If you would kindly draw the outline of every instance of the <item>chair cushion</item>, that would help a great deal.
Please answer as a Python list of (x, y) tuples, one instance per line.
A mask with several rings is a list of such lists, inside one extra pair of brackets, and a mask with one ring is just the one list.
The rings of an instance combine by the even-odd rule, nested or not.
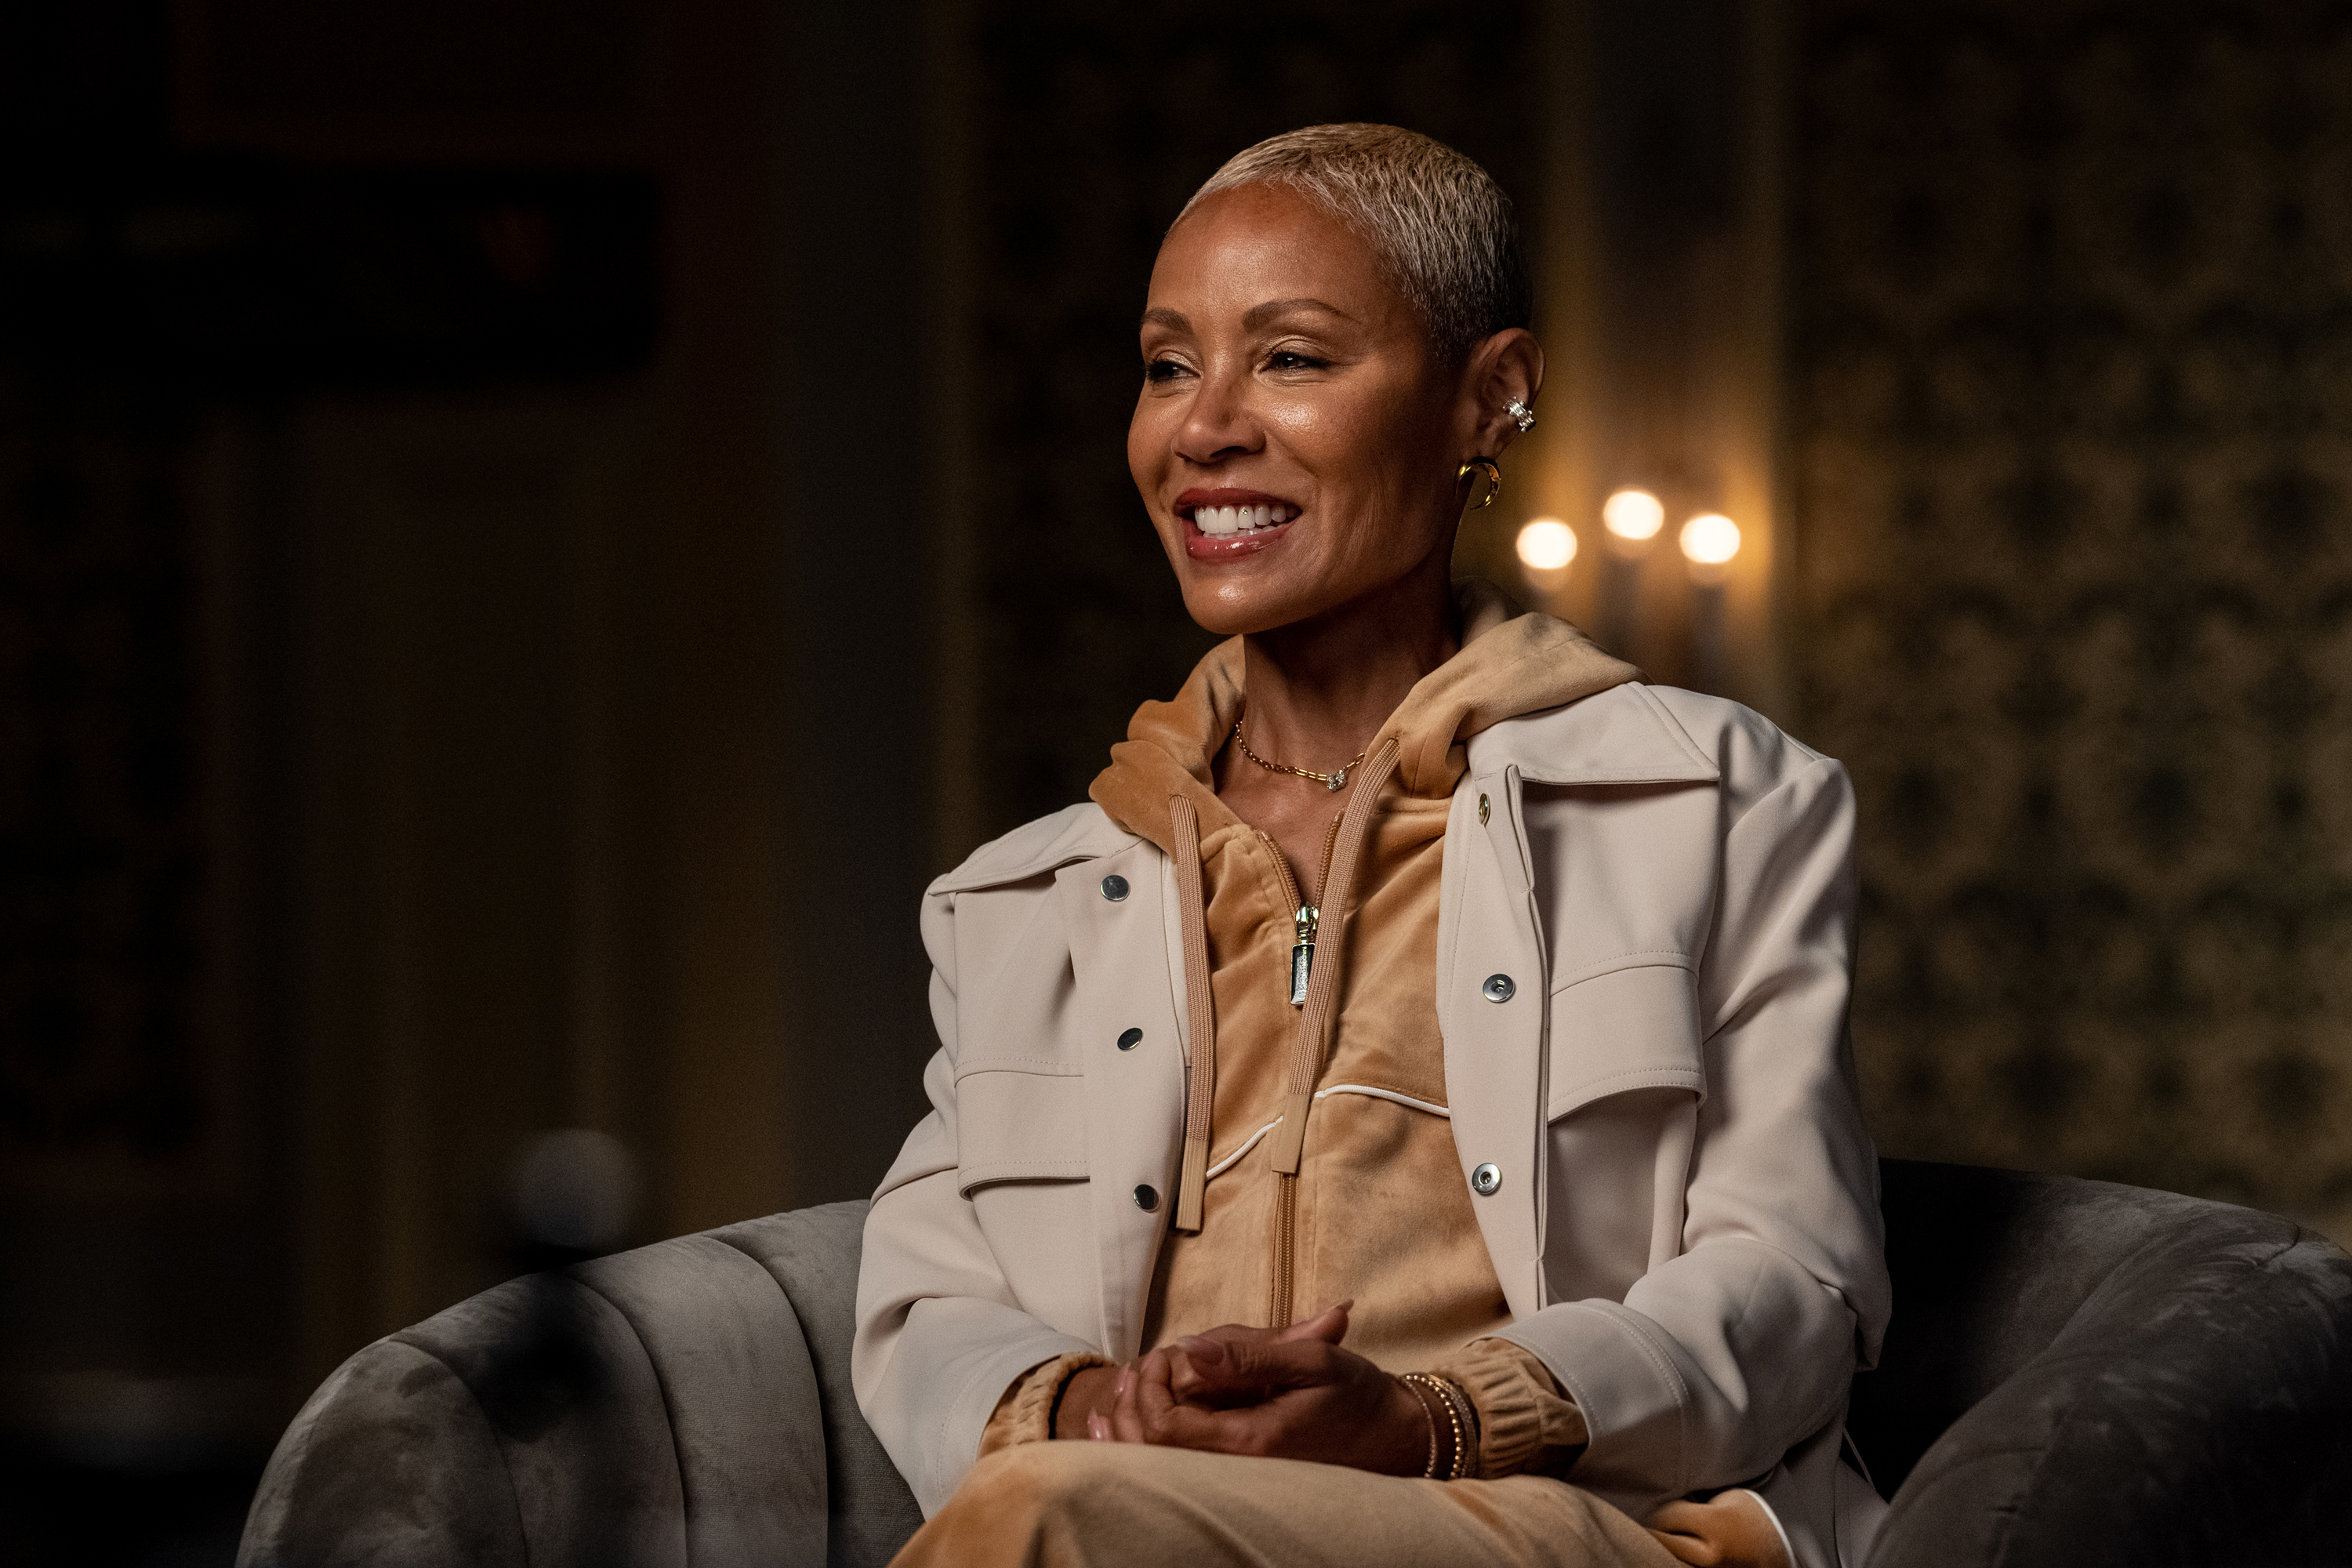
[(2352, 1258), (2276, 1215), (2148, 1190), (2023, 1173), (1886, 1161), (1882, 1174), (1896, 1308), (1879, 1369), (1856, 1379), (1851, 1429), (1894, 1505), (1872, 1551), (1873, 1568), (1972, 1563), (2303, 1563), (2337, 1560), (2330, 1510), (2352, 1479)]

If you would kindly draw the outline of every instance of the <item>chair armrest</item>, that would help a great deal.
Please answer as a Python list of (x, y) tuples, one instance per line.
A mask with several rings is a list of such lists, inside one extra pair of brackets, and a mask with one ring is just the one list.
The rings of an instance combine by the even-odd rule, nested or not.
[(2011, 1568), (2073, 1568), (2086, 1563), (2235, 1563), (2311, 1562), (2337, 1533), (2343, 1496), (2352, 1489), (2352, 1258), (2323, 1239), (2247, 1212), (2211, 1205), (2210, 1215), (2136, 1254), (2101, 1282), (2053, 1342), (1937, 1438), (1896, 1493), (1870, 1555), (1871, 1568), (1942, 1568), (1977, 1563)]
[(776, 1278), (737, 1247), (702, 1235), (509, 1282), (361, 1351), (329, 1379), (295, 1418), (266, 1469), (237, 1558), (241, 1568), (475, 1563), (756, 1562), (818, 1568), (827, 1561), (825, 1434), (817, 1381), (795, 1314)]
[(868, 1202), (854, 1201), (807, 1208), (752, 1220), (709, 1233), (715, 1238), (739, 1247), (772, 1273), (790, 1299), (814, 1366), (819, 1386), (826, 1447), (831, 1537), (827, 1562), (835, 1568), (883, 1568), (923, 1522), (919, 1505), (856, 1405), (851, 1374), (857, 1280)]

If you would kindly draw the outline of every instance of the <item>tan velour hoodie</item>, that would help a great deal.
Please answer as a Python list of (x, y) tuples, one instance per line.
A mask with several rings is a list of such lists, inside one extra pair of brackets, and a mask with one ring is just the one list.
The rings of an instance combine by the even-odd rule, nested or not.
[[(1466, 740), (1503, 720), (1561, 705), (1640, 677), (1562, 621), (1518, 609), (1489, 584), (1458, 584), (1464, 647), (1414, 686), (1368, 750), (1396, 741), (1396, 768), (1373, 802), (1350, 888), (1318, 887), (1327, 868), (1302, 867), (1303, 886), (1271, 840), (1241, 820), (1215, 795), (1212, 763), (1231, 735), (1244, 700), (1243, 640), (1234, 637), (1206, 655), (1172, 702), (1144, 702), (1089, 795), (1118, 826), (1175, 856), (1181, 837), (1171, 816), (1180, 798), (1196, 814), (1213, 1037), (1208, 1167), (1198, 1232), (1169, 1231), (1154, 1277), (1143, 1339), (1147, 1348), (1226, 1323), (1281, 1326), (1352, 1299), (1349, 1347), (1391, 1371), (1434, 1369), (1467, 1387), (1482, 1415), (1481, 1470), (1489, 1476), (1567, 1462), (1584, 1437), (1582, 1420), (1532, 1355), (1503, 1342), (1480, 1340), (1511, 1321), (1463, 1182), (1449, 1124), (1435, 1000), (1435, 957), (1442, 847), (1453, 794), (1466, 767)], [(1318, 942), (1315, 964), (1340, 963), (1332, 1043), (1318, 1074), (1296, 1178), (1276, 1174), (1273, 1155), (1301, 1012), (1288, 1000), (1296, 901), (1346, 897), (1342, 947)], [(1047, 1436), (1053, 1401), (1066, 1375), (1095, 1357), (1039, 1366), (1007, 1393), (981, 1451)]]

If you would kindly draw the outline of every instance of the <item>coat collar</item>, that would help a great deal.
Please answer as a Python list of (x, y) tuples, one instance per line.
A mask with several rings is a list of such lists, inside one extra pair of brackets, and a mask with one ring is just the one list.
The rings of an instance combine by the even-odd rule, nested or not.
[(1470, 776), (1486, 778), (1515, 766), (1525, 782), (1555, 785), (1625, 784), (1719, 782), (1720, 767), (1690, 737), (1648, 685), (1627, 682), (1564, 706), (1501, 721), (1469, 742)]
[[(1715, 783), (1721, 773), (1645, 684), (1625, 683), (1554, 709), (1505, 720), (1472, 737), (1468, 743), (1469, 778), (1489, 777), (1515, 765), (1525, 782), (1553, 785)], [(932, 882), (928, 892), (937, 896), (1002, 886), (1048, 874), (1072, 863), (1117, 854), (1143, 839), (1118, 827), (1098, 806), (1087, 802), (1039, 820), (980, 849), (961, 867)]]
[(1033, 822), (978, 849), (963, 865), (934, 880), (926, 891), (932, 896), (1006, 885), (1046, 875), (1075, 862), (1111, 856), (1144, 840), (1118, 827), (1097, 805), (1087, 802)]

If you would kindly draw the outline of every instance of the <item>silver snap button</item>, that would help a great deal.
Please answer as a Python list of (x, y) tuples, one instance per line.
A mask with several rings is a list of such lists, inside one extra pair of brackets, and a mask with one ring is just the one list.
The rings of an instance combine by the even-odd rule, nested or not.
[(1481, 994), (1488, 1001), (1498, 1004), (1507, 1002), (1512, 998), (1516, 991), (1515, 982), (1507, 974), (1498, 973), (1488, 976), (1481, 987)]
[(1160, 1202), (1160, 1196), (1155, 1188), (1149, 1184), (1140, 1184), (1134, 1189), (1133, 1197), (1138, 1207), (1147, 1213), (1155, 1211)]
[(1138, 1047), (1142, 1041), (1143, 1034), (1139, 1027), (1130, 1027), (1122, 1033), (1117, 1039), (1117, 1048), (1121, 1051), (1130, 1051)]
[(1100, 884), (1101, 892), (1107, 900), (1113, 901), (1121, 901), (1129, 896), (1129, 885), (1125, 878), (1116, 874), (1105, 876)]
[(1491, 1163), (1485, 1163), (1476, 1166), (1472, 1173), (1471, 1183), (1475, 1192), (1482, 1196), (1491, 1195), (1497, 1191), (1501, 1184), (1501, 1174), (1497, 1166)]
[(1487, 795), (1480, 794), (1478, 804), (1478, 816), (1482, 826), (1488, 824), (1490, 816), (1490, 803)]

